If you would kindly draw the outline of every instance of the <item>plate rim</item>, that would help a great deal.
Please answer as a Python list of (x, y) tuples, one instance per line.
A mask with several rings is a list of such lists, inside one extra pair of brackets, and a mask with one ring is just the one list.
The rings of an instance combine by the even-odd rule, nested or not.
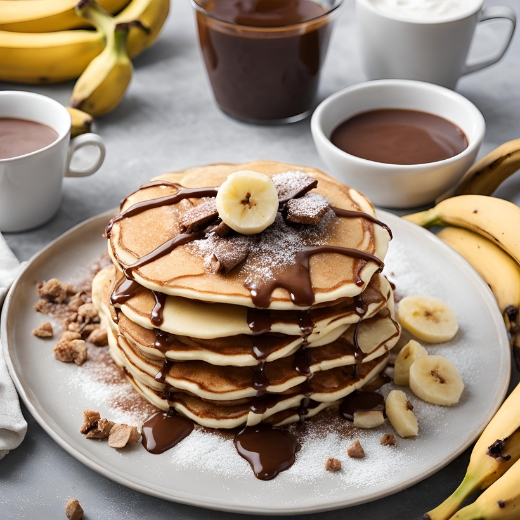
[[(487, 413), (480, 417), (480, 423), (459, 447), (443, 460), (417, 475), (373, 495), (368, 499), (341, 499), (333, 500), (320, 498), (317, 503), (304, 507), (292, 507), (284, 509), (242, 505), (216, 498), (205, 499), (199, 495), (180, 492), (176, 495), (162, 491), (146, 483), (134, 481), (131, 475), (119, 472), (116, 468), (109, 466), (105, 467), (102, 460), (93, 460), (72, 445), (52, 427), (53, 422), (60, 429), (50, 416), (46, 421), (44, 410), (40, 413), (19, 378), (10, 355), (7, 328), (7, 320), (13, 295), (26, 271), (44, 254), (62, 240), (94, 221), (108, 220), (118, 210), (114, 208), (92, 217), (82, 222), (60, 235), (31, 257), (22, 268), (11, 288), (4, 303), (1, 315), (1, 329), (0, 338), (5, 338), (1, 343), (6, 364), (19, 395), (32, 416), (50, 437), (69, 454), (94, 471), (113, 481), (139, 492), (178, 503), (215, 510), (236, 513), (254, 514), (267, 516), (272, 515), (290, 515), (315, 513), (335, 510), (371, 502), (399, 492), (427, 478), (449, 464), (469, 447), (481, 433), (501, 405), (508, 390), (511, 374), (511, 359), (508, 355), (504, 356), (506, 366), (499, 367), (507, 376), (500, 379), (495, 398)], [(439, 247), (453, 256), (462, 269), (468, 272), (483, 292), (486, 299), (496, 302), (492, 292), (484, 281), (467, 261), (432, 233), (391, 213), (377, 209), (378, 216), (382, 221), (397, 219), (408, 229), (423, 235), (425, 239), (432, 241)], [(504, 326), (502, 337), (503, 341), (499, 341), (498, 348), (504, 346), (509, 354), (509, 344)], [(499, 324), (498, 331), (503, 321), (497, 306), (496, 312), (492, 312), (493, 321)]]

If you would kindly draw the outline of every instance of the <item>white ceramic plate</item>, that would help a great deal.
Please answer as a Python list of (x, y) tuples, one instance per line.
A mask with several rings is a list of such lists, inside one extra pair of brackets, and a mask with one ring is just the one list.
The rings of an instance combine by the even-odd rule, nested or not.
[[(503, 322), (490, 290), (466, 262), (432, 234), (391, 214), (380, 212), (379, 216), (391, 226), (394, 236), (386, 262), (386, 274), (396, 283), (398, 294), (429, 294), (441, 298), (453, 307), (459, 319), (460, 331), (450, 343), (429, 348), (430, 352), (446, 355), (457, 365), (466, 384), (461, 402), (453, 408), (433, 407), (411, 396), (422, 430), (416, 440), (399, 440), (396, 448), (379, 447), (379, 438), (389, 427), (362, 436), (367, 458), (359, 460), (345, 458), (345, 449), (351, 441), (338, 437), (333, 431), (325, 438), (314, 438), (305, 443), (294, 466), (272, 481), (266, 482), (255, 479), (246, 462), (233, 451), (232, 443), (213, 435), (192, 435), (172, 450), (161, 455), (151, 455), (138, 445), (122, 452), (111, 449), (105, 443), (87, 441), (78, 431), (84, 408), (91, 407), (108, 416), (109, 411), (81, 386), (73, 383), (82, 367), (57, 362), (52, 355), (52, 343), (45, 345), (30, 333), (43, 319), (32, 309), (37, 300), (35, 282), (54, 277), (66, 282), (83, 266), (103, 252), (106, 245), (101, 233), (110, 215), (106, 213), (83, 223), (57, 239), (28, 263), (10, 292), (3, 311), (2, 343), (9, 368), (21, 397), (32, 414), (49, 435), (69, 453), (94, 470), (117, 482), (136, 490), (169, 500), (226, 511), (266, 514), (293, 514), (323, 511), (371, 501), (404, 489), (436, 472), (456, 457), (474, 441), (502, 402), (508, 386), (510, 371), (510, 352)], [(344, 461), (344, 471), (333, 474), (324, 471), (323, 466), (327, 456), (336, 456)]]

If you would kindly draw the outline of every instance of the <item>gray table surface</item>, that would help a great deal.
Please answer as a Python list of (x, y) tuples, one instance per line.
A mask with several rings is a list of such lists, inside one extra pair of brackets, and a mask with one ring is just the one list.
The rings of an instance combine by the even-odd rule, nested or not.
[[(105, 163), (98, 173), (87, 179), (65, 179), (61, 209), (47, 225), (33, 231), (6, 235), (7, 242), (21, 260), (26, 260), (62, 233), (83, 220), (116, 206), (122, 197), (153, 176), (206, 163), (241, 162), (253, 159), (269, 159), (315, 166), (326, 170), (313, 145), (308, 120), (288, 126), (272, 127), (246, 125), (232, 120), (220, 112), (213, 100), (198, 47), (193, 13), (187, 0), (173, 0), (171, 14), (157, 44), (135, 61), (135, 76), (124, 100), (113, 113), (96, 122), (95, 130), (105, 139), (108, 151)], [(24, 409), (29, 428), (23, 444), (0, 462), (0, 519), (64, 518), (64, 504), (70, 496), (78, 497), (86, 512), (85, 519), (117, 519), (122, 518), (159, 519), (171, 518), (208, 520), (246, 516), (218, 512), (172, 503), (136, 492), (113, 482), (84, 466), (56, 444)], [(516, 34), (511, 49), (498, 65), (462, 79), (456, 89), (477, 105), (484, 115), (487, 123), (487, 134), (481, 153), (486, 153), (503, 142), (520, 136), (520, 34)], [(451, 493), (464, 475), (469, 456), (468, 451), (438, 473), (408, 489), (387, 498), (345, 510), (309, 515), (312, 519), (331, 520), (342, 518), (379, 519), (417, 519)], [(320, 100), (340, 89), (365, 80), (361, 66), (355, 24), (353, 0), (346, 0), (332, 39), (321, 83)], [(489, 24), (478, 30), (478, 41), (471, 50), (474, 57), (489, 53), (501, 43), (502, 31), (495, 25)], [(0, 90), (14, 89), (37, 91), (67, 104), (73, 83), (42, 87), (0, 83)], [(520, 204), (520, 173), (516, 173), (495, 194)], [(508, 4), (520, 13), (519, 0), (486, 1), (485, 5)], [(518, 373), (514, 371), (512, 385), (520, 381)]]

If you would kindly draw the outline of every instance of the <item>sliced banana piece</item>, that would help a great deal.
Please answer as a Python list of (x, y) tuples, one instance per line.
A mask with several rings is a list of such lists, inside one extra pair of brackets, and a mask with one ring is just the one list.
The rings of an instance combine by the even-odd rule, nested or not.
[(409, 373), (409, 386), (416, 396), (427, 402), (438, 405), (450, 406), (455, 404), (459, 401), (464, 388), (464, 384), (459, 372), (453, 363), (447, 359), (441, 356), (428, 356), (417, 359), (411, 366)]
[(395, 360), (394, 371), (393, 376), (395, 384), (401, 386), (409, 386), (409, 371), (410, 367), (415, 360), (429, 355), (426, 350), (421, 344), (414, 340), (410, 340), (402, 349)]
[(367, 411), (359, 411), (354, 413), (353, 418), (353, 425), (360, 428), (369, 429), (377, 427), (381, 425), (385, 422), (383, 411), (379, 410), (371, 410)]
[(216, 198), (216, 204), (219, 215), (223, 222), (238, 233), (249, 235), (259, 233), (265, 229), (274, 222), (279, 206), (277, 191), (271, 179), (266, 175), (252, 171), (240, 171), (231, 174), (219, 189)]
[(403, 327), (409, 332), (424, 341), (431, 343), (439, 343), (449, 341), (454, 337), (458, 330), (458, 323), (454, 312), (447, 304), (440, 300), (430, 296), (417, 295), (403, 298), (399, 303), (398, 310), (398, 320)]
[(394, 390), (389, 393), (386, 399), (385, 407), (387, 416), (392, 426), (400, 437), (404, 438), (418, 435), (419, 429), (417, 420), (413, 412), (413, 409), (407, 398), (406, 394), (400, 390)]

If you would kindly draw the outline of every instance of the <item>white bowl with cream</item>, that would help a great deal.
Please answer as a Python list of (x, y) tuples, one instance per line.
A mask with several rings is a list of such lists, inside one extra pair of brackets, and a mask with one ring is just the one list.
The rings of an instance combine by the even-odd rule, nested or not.
[[(363, 192), (375, 205), (392, 208), (407, 208), (429, 204), (458, 182), (467, 169), (473, 164), (484, 138), (485, 130), (485, 119), (475, 105), (462, 96), (448, 89), (427, 83), (407, 80), (380, 80), (355, 85), (334, 94), (322, 102), (314, 112), (311, 122), (312, 135), (319, 154), (333, 176), (342, 182)], [(330, 141), (331, 134), (342, 122), (360, 113), (378, 109), (396, 109), (394, 108), (421, 111), (439, 116), (457, 125), (466, 135), (468, 146), (459, 154), (441, 161), (421, 164), (403, 165), (375, 162), (346, 153)]]

